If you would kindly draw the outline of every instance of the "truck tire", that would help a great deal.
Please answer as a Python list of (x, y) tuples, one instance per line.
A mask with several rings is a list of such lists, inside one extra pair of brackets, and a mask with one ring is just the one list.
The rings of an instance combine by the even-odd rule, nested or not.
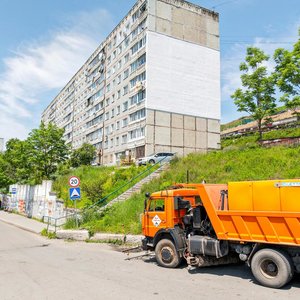
[(155, 248), (155, 256), (158, 264), (163, 267), (170, 268), (175, 268), (180, 264), (181, 260), (174, 244), (171, 240), (167, 239), (161, 239), (157, 244)]
[(266, 248), (260, 250), (254, 254), (251, 263), (251, 270), (256, 280), (261, 284), (267, 287), (276, 288), (281, 288), (291, 280), (294, 274), (294, 269), (290, 257), (284, 252), (280, 250), (270, 249)]

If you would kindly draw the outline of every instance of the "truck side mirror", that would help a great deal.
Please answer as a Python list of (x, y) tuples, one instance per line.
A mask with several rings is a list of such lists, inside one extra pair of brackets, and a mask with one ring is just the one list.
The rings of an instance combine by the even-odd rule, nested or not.
[(148, 191), (146, 194), (145, 192), (145, 197), (146, 197), (144, 201), (144, 211), (146, 211), (147, 205), (147, 201), (150, 197), (150, 193)]

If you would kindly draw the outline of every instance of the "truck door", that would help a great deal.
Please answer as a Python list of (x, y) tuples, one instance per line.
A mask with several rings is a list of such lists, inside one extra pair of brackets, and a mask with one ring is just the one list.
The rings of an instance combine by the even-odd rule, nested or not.
[(145, 227), (145, 235), (150, 237), (154, 237), (157, 231), (163, 228), (166, 228), (167, 223), (166, 222), (166, 211), (165, 206), (166, 208), (166, 203), (165, 198), (161, 197), (159, 198), (150, 198), (146, 209), (144, 217), (145, 217), (144, 223)]

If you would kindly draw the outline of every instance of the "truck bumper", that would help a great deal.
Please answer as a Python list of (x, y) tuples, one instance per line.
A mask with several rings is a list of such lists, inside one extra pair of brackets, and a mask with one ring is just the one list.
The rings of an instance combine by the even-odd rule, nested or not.
[(148, 239), (150, 238), (144, 237), (146, 238), (142, 239), (142, 248), (144, 251), (149, 250), (153, 250), (153, 247), (152, 240)]

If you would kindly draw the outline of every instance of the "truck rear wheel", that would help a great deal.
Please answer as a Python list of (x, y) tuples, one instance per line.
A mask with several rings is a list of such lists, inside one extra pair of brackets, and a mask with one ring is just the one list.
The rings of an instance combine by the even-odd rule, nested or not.
[(178, 253), (174, 244), (171, 240), (167, 239), (161, 239), (157, 244), (155, 248), (155, 254), (157, 262), (160, 266), (168, 268), (175, 268), (179, 265), (181, 261)]
[(254, 276), (259, 283), (265, 286), (273, 288), (280, 288), (289, 282), (292, 278), (294, 273), (294, 269), (290, 257), (284, 252), (279, 250), (269, 249), (262, 249), (255, 253), (251, 262), (251, 269)]

